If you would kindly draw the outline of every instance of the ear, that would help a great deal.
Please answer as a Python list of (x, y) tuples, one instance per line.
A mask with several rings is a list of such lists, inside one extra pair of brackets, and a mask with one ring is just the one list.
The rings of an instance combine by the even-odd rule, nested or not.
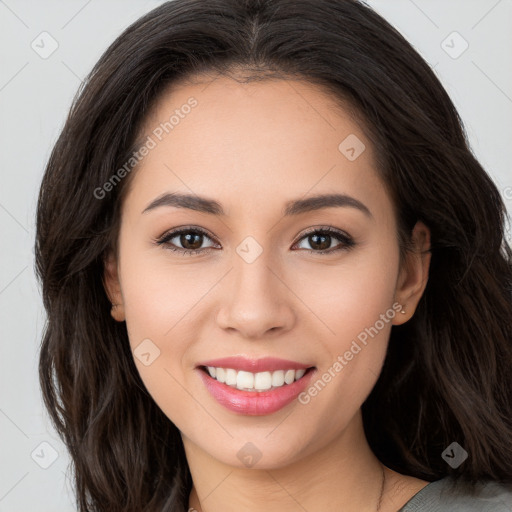
[(413, 315), (426, 287), (431, 259), (430, 230), (424, 223), (418, 220), (411, 234), (414, 245), (414, 250), (407, 253), (405, 262), (399, 273), (395, 295), (397, 302), (402, 305), (402, 310), (405, 310), (405, 314), (400, 314), (396, 315), (393, 321), (393, 325), (399, 325), (408, 321)]
[(110, 251), (104, 261), (104, 267), (103, 284), (108, 297), (112, 304), (111, 315), (116, 321), (121, 322), (125, 320), (124, 304), (121, 289), (119, 277), (117, 260), (113, 252)]

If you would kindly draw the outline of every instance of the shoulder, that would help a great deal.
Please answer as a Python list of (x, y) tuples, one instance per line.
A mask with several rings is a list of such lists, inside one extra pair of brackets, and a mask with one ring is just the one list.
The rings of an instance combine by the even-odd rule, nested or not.
[(407, 502), (398, 512), (512, 512), (512, 484), (505, 484), (493, 481), (481, 481), (475, 487), (473, 492), (465, 491), (455, 485), (451, 477), (446, 477), (440, 480), (431, 483), (424, 487)]

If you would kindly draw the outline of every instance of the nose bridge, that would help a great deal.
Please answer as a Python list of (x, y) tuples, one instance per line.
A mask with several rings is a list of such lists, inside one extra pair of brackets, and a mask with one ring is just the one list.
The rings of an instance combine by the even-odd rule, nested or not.
[[(234, 286), (233, 297), (237, 299), (238, 304), (264, 302), (276, 300), (280, 294), (276, 287), (276, 278), (271, 269), (272, 264), (267, 257), (260, 255), (254, 262), (248, 263), (241, 258), (235, 258), (233, 273), (234, 273)], [(273, 290), (272, 294), (269, 292)]]
[(288, 328), (292, 325), (294, 316), (289, 299), (287, 288), (278, 277), (279, 270), (271, 250), (266, 250), (252, 237), (248, 237), (239, 244), (233, 257), (233, 268), (231, 274), (231, 286), (228, 294), (222, 301), (217, 320), (221, 327), (236, 329), (245, 337), (259, 337), (269, 330), (279, 328)]
[(252, 240), (248, 240), (241, 243), (237, 249), (237, 255), (234, 259), (233, 265), (234, 283), (233, 298), (236, 299), (236, 303), (240, 307), (246, 306), (250, 309), (258, 308), (275, 309), (281, 294), (279, 289), (280, 284), (271, 269), (275, 264), (272, 260), (271, 250), (267, 250), (259, 249)]

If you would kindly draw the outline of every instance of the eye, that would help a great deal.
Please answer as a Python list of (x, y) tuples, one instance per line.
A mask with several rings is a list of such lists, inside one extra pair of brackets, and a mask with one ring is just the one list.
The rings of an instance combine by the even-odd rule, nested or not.
[[(343, 232), (329, 226), (319, 228), (315, 228), (307, 232), (300, 240), (306, 240), (313, 249), (305, 249), (316, 254), (333, 253), (342, 250), (347, 250), (355, 246), (354, 240)], [(337, 247), (331, 248), (331, 244), (334, 239), (340, 242)]]
[[(164, 247), (169, 250), (192, 256), (203, 254), (210, 252), (214, 248), (213, 244), (205, 248), (201, 246), (205, 239), (213, 240), (206, 231), (198, 227), (184, 227), (186, 228), (176, 229), (166, 233), (155, 241), (156, 244)], [(348, 250), (356, 245), (351, 237), (339, 230), (328, 226), (309, 230), (300, 240), (306, 240), (313, 249), (305, 249), (309, 252), (319, 254), (332, 253), (343, 250)], [(338, 240), (340, 243), (332, 249), (331, 245), (333, 240)]]
[[(166, 249), (173, 251), (177, 251), (187, 255), (197, 255), (206, 253), (211, 251), (212, 247), (200, 248), (205, 238), (212, 240), (211, 239), (207, 232), (200, 228), (194, 227), (195, 228), (189, 227), (185, 228), (177, 229), (166, 233), (161, 237), (155, 241), (156, 244), (165, 246)], [(181, 247), (176, 245), (181, 243)]]

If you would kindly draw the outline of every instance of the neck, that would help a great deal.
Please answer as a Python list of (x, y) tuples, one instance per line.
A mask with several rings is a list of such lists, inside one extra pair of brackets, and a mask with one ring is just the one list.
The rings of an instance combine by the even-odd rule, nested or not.
[(190, 495), (189, 510), (200, 512), (227, 512), (243, 510), (254, 512), (295, 512), (301, 508), (308, 510), (339, 510), (345, 512), (385, 512), (381, 505), (386, 489), (383, 485), (383, 466), (373, 454), (364, 435), (361, 413), (358, 413), (344, 431), (331, 442), (285, 465), (276, 463), (262, 469), (230, 466), (212, 457), (186, 437), (182, 436), (187, 457), (194, 484)]

